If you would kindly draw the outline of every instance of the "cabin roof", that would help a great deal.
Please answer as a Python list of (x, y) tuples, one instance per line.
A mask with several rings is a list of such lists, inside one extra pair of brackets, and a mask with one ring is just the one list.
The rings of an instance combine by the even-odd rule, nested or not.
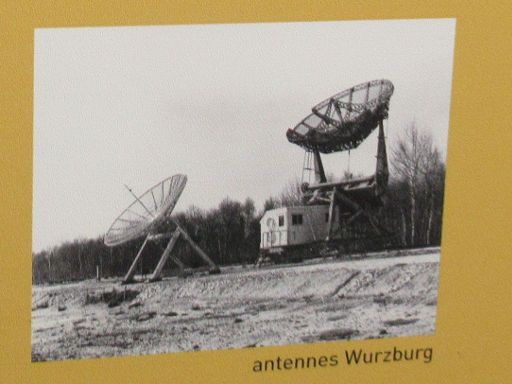
[(285, 215), (288, 213), (303, 213), (307, 211), (311, 212), (315, 210), (324, 210), (328, 209), (328, 205), (300, 205), (302, 206), (297, 206), (281, 207), (269, 210), (265, 212), (260, 221), (261, 224), (265, 219), (269, 217), (275, 217), (279, 215)]

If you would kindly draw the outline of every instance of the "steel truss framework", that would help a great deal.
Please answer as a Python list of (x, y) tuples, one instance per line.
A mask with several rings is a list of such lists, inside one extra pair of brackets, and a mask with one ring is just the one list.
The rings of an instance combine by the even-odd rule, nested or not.
[[(387, 238), (391, 235), (389, 231), (380, 225), (375, 215), (375, 208), (382, 207), (382, 198), (387, 188), (389, 174), (383, 124), (382, 120), (378, 122), (379, 129), (376, 171), (374, 175), (368, 177), (337, 182), (327, 182), (319, 150), (313, 150), (311, 157), (313, 164), (310, 168), (314, 170), (315, 178), (315, 184), (304, 183), (302, 187), (303, 193), (303, 199), (306, 204), (329, 204), (326, 242), (329, 243), (361, 238), (367, 235), (368, 225), (373, 233), (372, 238)], [(340, 220), (340, 233), (333, 233), (333, 227), (336, 209)], [(363, 218), (367, 225), (360, 225)]]
[(137, 266), (142, 259), (143, 251), (149, 241), (157, 241), (161, 239), (166, 239), (170, 238), (153, 272), (147, 281), (152, 282), (161, 280), (162, 270), (169, 258), (177, 265), (181, 273), (184, 274), (185, 265), (178, 257), (171, 254), (172, 251), (180, 237), (184, 239), (190, 246), (210, 267), (209, 273), (219, 273), (220, 269), (208, 256), (190, 237), (184, 229), (175, 222), (174, 223), (176, 227), (172, 233), (148, 234), (145, 239), (129, 269), (123, 279), (123, 284), (133, 283), (136, 269)]

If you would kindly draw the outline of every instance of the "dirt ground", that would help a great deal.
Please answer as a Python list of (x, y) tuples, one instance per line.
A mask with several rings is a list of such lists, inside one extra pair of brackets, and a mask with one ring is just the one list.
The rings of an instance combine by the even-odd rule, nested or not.
[(309, 261), (301, 264), (268, 266), (258, 269), (251, 267), (225, 267), (220, 275), (169, 278), (156, 283), (141, 283), (124, 286), (114, 280), (98, 282), (91, 280), (78, 283), (47, 286), (34, 286), (32, 297), (32, 360), (36, 361), (163, 353), (169, 352), (236, 348), (291, 344), (348, 339), (360, 339), (431, 334), (435, 328), (439, 263), (439, 248), (377, 253), (350, 260), (329, 259)]

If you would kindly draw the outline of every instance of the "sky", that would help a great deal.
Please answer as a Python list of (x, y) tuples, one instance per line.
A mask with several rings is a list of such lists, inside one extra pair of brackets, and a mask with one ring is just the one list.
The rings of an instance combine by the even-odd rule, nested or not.
[[(34, 76), (33, 252), (37, 252), (71, 239), (102, 236), (117, 216), (134, 199), (122, 184), (127, 184), (138, 194), (163, 179), (177, 173), (187, 174), (188, 182), (175, 211), (182, 211), (193, 205), (206, 209), (216, 207), (226, 197), (241, 201), (251, 196), (260, 210), (266, 197), (278, 194), (287, 183), (301, 176), (304, 151), (287, 141), (285, 134), (309, 113), (314, 105), (336, 93), (357, 84), (374, 79), (390, 79), (395, 86), (385, 127), (389, 146), (396, 142), (407, 126), (414, 122), (418, 128), (432, 135), (435, 143), (446, 156), (448, 134), (455, 26), (455, 19), (419, 19), (410, 20), (202, 25), (36, 29), (35, 33)], [(375, 132), (350, 155), (350, 172), (370, 175), (374, 172), (377, 140)], [(348, 157), (345, 152), (323, 156), (326, 172), (340, 176), (347, 167)]]

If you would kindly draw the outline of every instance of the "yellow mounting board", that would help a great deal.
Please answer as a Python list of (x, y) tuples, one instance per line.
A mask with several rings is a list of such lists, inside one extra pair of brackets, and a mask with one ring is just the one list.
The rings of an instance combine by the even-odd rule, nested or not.
[[(85, 2), (69, 1), (3, 1), (0, 7), (1, 90), (0, 97), (1, 188), (0, 293), (0, 382), (5, 383), (322, 383), (501, 383), (512, 382), (512, 370), (509, 357), (512, 332), (511, 288), (512, 254), (509, 240), (512, 226), (511, 198), (512, 134), (510, 127), (512, 66), (510, 20), (512, 9), (510, 1), (493, 1), (489, 3), (452, 1), (267, 1), (161, 1), (127, 2), (94, 0)], [(36, 363), (31, 363), (31, 251), (34, 29), (47, 27), (128, 26), (185, 24), (400, 19), (456, 18), (455, 54), (451, 112), (439, 296), (435, 336), (427, 336), (234, 350)], [(369, 351), (388, 350), (394, 348), (433, 348), (433, 361), (427, 364), (422, 361), (327, 368), (253, 373), (253, 361), (285, 357), (342, 355), (344, 348), (362, 348)]]

